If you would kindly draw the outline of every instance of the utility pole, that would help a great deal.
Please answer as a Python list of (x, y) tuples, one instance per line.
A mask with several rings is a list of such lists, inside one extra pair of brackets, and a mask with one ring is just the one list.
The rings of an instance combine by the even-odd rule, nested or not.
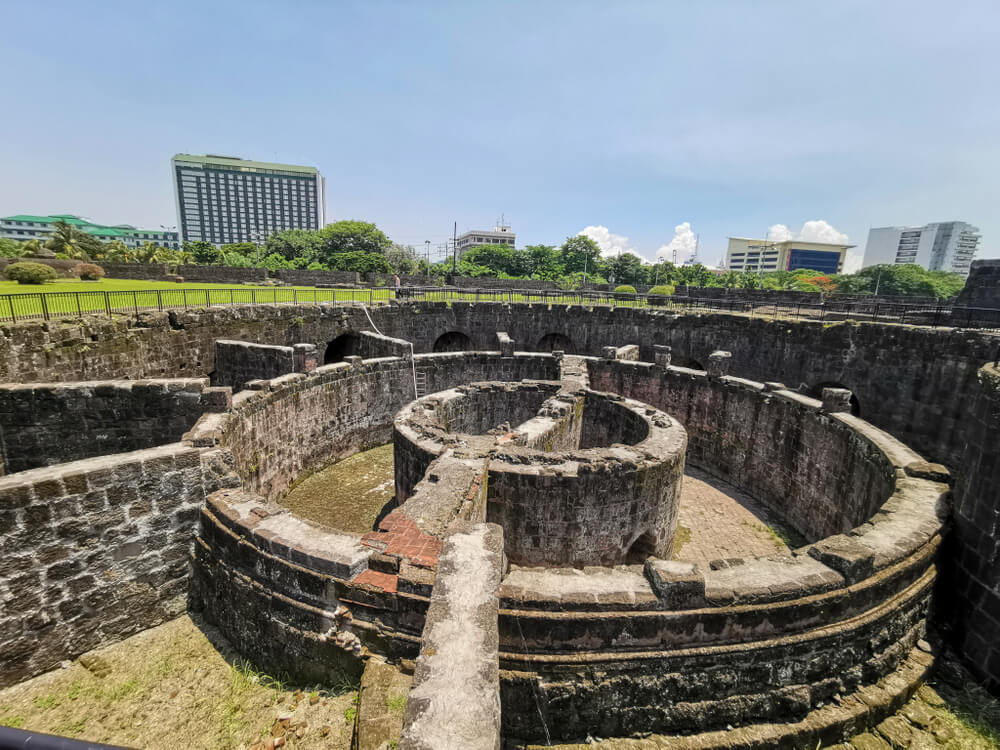
[(427, 265), (429, 270), (430, 264), (430, 240), (425, 240), (425, 256)]
[(452, 246), (453, 254), (453, 274), (457, 273), (457, 220), (453, 224), (453, 248)]

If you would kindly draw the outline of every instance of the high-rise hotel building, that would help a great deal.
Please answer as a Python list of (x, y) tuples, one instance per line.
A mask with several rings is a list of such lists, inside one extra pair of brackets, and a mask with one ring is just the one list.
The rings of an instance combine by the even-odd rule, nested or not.
[(171, 163), (175, 190), (179, 230), (183, 241), (205, 241), (217, 245), (240, 242), (262, 243), (270, 233), (287, 229), (319, 229), (325, 224), (325, 180), (316, 168), (250, 161), (228, 156), (176, 154)]

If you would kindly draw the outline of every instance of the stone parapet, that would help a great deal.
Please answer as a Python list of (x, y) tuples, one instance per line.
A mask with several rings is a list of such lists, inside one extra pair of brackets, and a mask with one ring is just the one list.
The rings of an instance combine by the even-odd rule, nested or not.
[(427, 613), (420, 655), (417, 660), (399, 745), (402, 750), (435, 750), (451, 747), (473, 750), (500, 750), (500, 715), (497, 615), (498, 606), (497, 591), (503, 571), (503, 533), (496, 524), (456, 524), (446, 537), (439, 561), (434, 590)]

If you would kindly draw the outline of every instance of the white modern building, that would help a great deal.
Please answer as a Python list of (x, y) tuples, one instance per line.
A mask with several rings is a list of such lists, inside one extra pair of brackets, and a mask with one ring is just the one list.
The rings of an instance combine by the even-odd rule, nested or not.
[(228, 156), (176, 154), (171, 161), (179, 229), (182, 241), (206, 241), (216, 245), (241, 242), (262, 242), (273, 232), (289, 229), (318, 229), (325, 225), (325, 180), (315, 167), (256, 162)]
[(869, 233), (864, 256), (863, 266), (885, 264), (917, 264), (928, 270), (955, 272), (967, 277), (981, 238), (978, 228), (964, 222), (952, 221), (927, 224), (921, 227), (890, 227), (872, 228)]
[(854, 245), (794, 240), (777, 241), (738, 237), (730, 237), (727, 250), (726, 268), (735, 271), (766, 272), (808, 269), (827, 274), (834, 274), (842, 272), (846, 251)]
[(516, 235), (509, 225), (501, 223), (494, 227), (492, 231), (484, 230), (473, 230), (467, 231), (457, 237), (456, 246), (459, 257), (467, 250), (479, 245), (500, 244), (505, 244), (513, 248), (515, 247)]
[(167, 228), (155, 229), (140, 229), (128, 224), (112, 225), (99, 224), (77, 215), (21, 215), (0, 217), (0, 236), (18, 241), (26, 241), (37, 239), (45, 243), (54, 231), (56, 222), (64, 222), (105, 242), (119, 240), (130, 248), (137, 248), (149, 242), (172, 249), (180, 249), (180, 244), (177, 232)]

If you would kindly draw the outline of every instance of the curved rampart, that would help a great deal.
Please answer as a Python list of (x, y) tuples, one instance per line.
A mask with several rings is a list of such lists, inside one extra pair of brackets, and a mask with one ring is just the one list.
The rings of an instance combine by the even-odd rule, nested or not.
[[(549, 378), (559, 370), (552, 356), (528, 354), (502, 358), (498, 352), (420, 354), (413, 360), (384, 358), (325, 365), (308, 374), (292, 374), (258, 384), (262, 389), (237, 393), (229, 413), (201, 421), (193, 432), (194, 441), (220, 446), (243, 486), (218, 492), (211, 497), (202, 514), (202, 531), (195, 548), (195, 577), (191, 593), (192, 606), (201, 610), (251, 656), (272, 667), (310, 679), (328, 677), (367, 649), (395, 658), (416, 658), (443, 530), (395, 513), (382, 521), (383, 531), (366, 535), (341, 532), (299, 519), (275, 502), (305, 473), (362, 448), (388, 441), (395, 412), (413, 398), (414, 370), (427, 387), (444, 388), (471, 380)], [(481, 477), (474, 467), (460, 467), (448, 480), (457, 490), (453, 507), (440, 512), (452, 518), (484, 506), (474, 496)], [(407, 543), (406, 554), (395, 552), (404, 536)]]
[[(947, 496), (946, 474), (884, 433), (847, 414), (823, 414), (819, 402), (748, 381), (652, 365), (589, 360), (592, 385), (639, 398), (666, 410), (691, 404), (674, 414), (689, 431), (689, 460), (734, 482), (771, 493), (764, 498), (792, 515), (817, 541), (783, 556), (715, 562), (708, 568), (653, 558), (641, 565), (578, 571), (514, 568), (501, 585), (500, 627), (504, 734), (508, 737), (537, 741), (548, 733), (561, 739), (628, 734), (636, 728), (666, 733), (749, 723), (798, 720), (834, 697), (877, 682), (897, 668), (924, 632)], [(781, 445), (779, 458), (826, 487), (807, 496), (797, 477), (767, 484), (762, 478), (766, 466), (778, 474), (782, 467), (769, 444)], [(866, 481), (842, 480), (816, 451), (830, 451), (829, 461), (847, 461)], [(725, 425), (734, 442), (713, 436), (712, 425)], [(846, 507), (841, 513), (829, 512), (837, 497)]]

